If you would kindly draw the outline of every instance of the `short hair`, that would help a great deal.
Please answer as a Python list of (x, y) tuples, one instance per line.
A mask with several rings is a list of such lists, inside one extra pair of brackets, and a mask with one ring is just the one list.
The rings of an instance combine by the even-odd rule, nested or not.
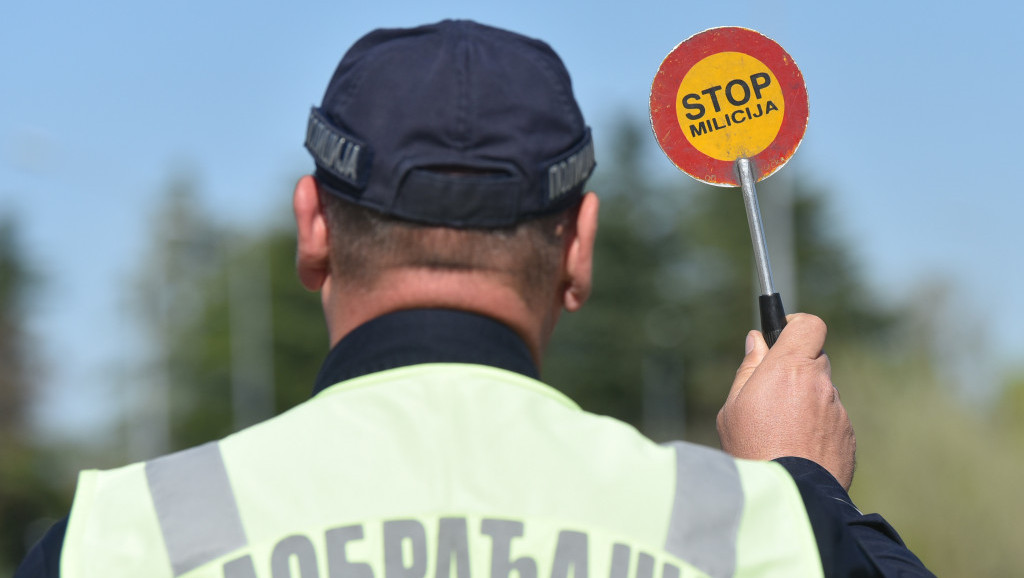
[(456, 228), (424, 224), (403, 220), (348, 201), (321, 188), (319, 195), (327, 221), (331, 250), (331, 266), (341, 271), (347, 280), (365, 287), (372, 287), (380, 275), (386, 271), (403, 268), (415, 268), (441, 272), (445, 271), (484, 272), (504, 276), (528, 303), (541, 296), (538, 292), (555, 283), (560, 270), (563, 242), (566, 233), (573, 230), (579, 202), (564, 210), (500, 228)]

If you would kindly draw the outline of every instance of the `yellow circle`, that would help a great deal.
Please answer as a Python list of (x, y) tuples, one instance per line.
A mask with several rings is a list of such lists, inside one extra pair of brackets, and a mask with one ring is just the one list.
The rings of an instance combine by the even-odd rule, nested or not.
[(728, 161), (755, 156), (772, 143), (778, 134), (783, 121), (785, 106), (781, 87), (776, 77), (766, 65), (750, 55), (737, 52), (722, 52), (708, 56), (697, 63), (686, 73), (677, 90), (676, 113), (680, 128), (691, 145), (704, 154), (717, 160)]

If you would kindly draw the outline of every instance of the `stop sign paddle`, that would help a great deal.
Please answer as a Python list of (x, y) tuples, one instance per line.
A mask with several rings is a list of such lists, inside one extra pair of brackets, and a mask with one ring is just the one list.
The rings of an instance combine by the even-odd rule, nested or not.
[(770, 347), (785, 326), (785, 314), (779, 294), (774, 289), (754, 183), (778, 171), (794, 154), (805, 133), (808, 116), (807, 96), (803, 77), (790, 56), (775, 42), (753, 30), (736, 27), (722, 27), (701, 32), (678, 44), (663, 61), (653, 81), (650, 99), (651, 123), (658, 142), (664, 152), (677, 167), (699, 181), (718, 186), (741, 186), (758, 273), (762, 330)]

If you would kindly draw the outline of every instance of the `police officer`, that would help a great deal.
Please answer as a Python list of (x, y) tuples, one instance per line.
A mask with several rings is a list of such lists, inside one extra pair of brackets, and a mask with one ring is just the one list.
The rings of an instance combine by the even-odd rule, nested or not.
[(929, 575), (883, 518), (858, 512), (846, 493), (853, 476), (855, 443), (852, 427), (831, 381), (822, 321), (795, 314), (771, 351), (757, 332), (747, 335), (746, 354), (718, 421), (724, 453), (685, 443), (654, 445), (624, 423), (583, 412), (569, 399), (538, 381), (538, 365), (561, 310), (577, 311), (589, 296), (599, 200), (582, 189), (595, 164), (591, 136), (575, 101), (567, 72), (556, 54), (541, 41), (467, 21), (446, 21), (413, 29), (374, 31), (357, 42), (341, 60), (319, 108), (312, 109), (305, 139), (317, 170), (299, 181), (293, 197), (298, 236), (297, 268), (302, 284), (321, 294), (332, 347), (319, 375), (312, 399), (282, 415), (216, 442), (120, 469), (82, 473), (70, 517), (53, 528), (24, 562), (17, 576), (170, 576), (385, 578), (630, 578)]

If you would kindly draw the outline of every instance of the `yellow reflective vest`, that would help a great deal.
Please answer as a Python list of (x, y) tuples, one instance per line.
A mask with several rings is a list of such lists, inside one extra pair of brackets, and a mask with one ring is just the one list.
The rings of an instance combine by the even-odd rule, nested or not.
[(823, 575), (815, 540), (797, 488), (788, 473), (778, 464), (737, 460), (715, 450), (683, 442), (658, 446), (618, 420), (586, 413), (566, 397), (538, 381), (501, 369), (469, 364), (423, 364), (371, 374), (334, 385), (307, 402), (271, 420), (212, 443), (115, 470), (82, 472), (63, 546), (60, 574), (65, 578), (93, 577), (358, 578), (582, 578), (803, 577)]

